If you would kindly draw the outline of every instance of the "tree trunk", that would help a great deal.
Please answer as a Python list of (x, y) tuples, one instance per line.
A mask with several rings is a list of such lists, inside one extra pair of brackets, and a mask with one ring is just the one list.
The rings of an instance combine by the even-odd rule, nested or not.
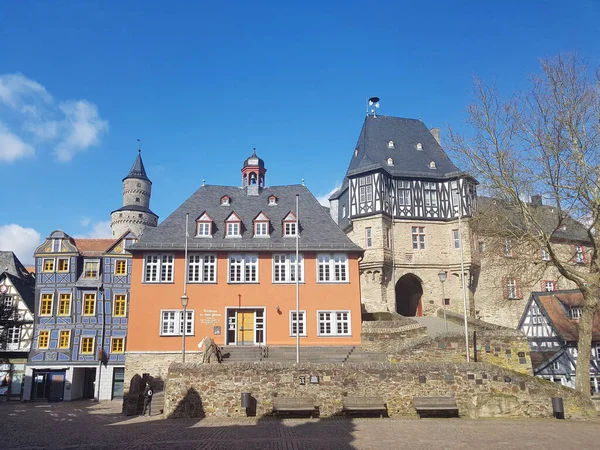
[(593, 320), (599, 305), (598, 299), (593, 291), (585, 290), (583, 293), (584, 298), (583, 305), (583, 310), (579, 322), (579, 333), (576, 372), (576, 390), (580, 392), (589, 398), (591, 397), (590, 384), (590, 366), (591, 350), (593, 327)]

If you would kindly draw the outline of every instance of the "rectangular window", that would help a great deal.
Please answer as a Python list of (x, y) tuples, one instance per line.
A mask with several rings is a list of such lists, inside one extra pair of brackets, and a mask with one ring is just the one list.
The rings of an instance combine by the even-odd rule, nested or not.
[[(298, 336), (306, 336), (306, 311), (299, 311), (298, 317), (294, 309), (293, 311), (290, 311), (290, 336), (295, 337), (298, 329)], [(297, 316), (299, 320), (297, 322)]]
[(54, 272), (54, 268), (55, 260), (50, 258), (45, 258), (47, 259), (43, 259), (43, 272)]
[(198, 222), (197, 227), (197, 236), (202, 237), (210, 237), (211, 235), (211, 224), (206, 222)]
[(115, 275), (126, 275), (127, 271), (127, 260), (123, 259), (120, 259), (115, 261)]
[(368, 175), (359, 179), (359, 199), (360, 203), (371, 202), (373, 198), (372, 175)]
[(111, 353), (123, 353), (124, 351), (124, 338), (112, 338), (111, 345)]
[(411, 206), (411, 185), (410, 181), (398, 181), (398, 206)]
[(40, 307), (40, 311), (39, 315), (42, 316), (48, 316), (52, 315), (53, 300), (54, 294), (42, 294), (41, 299)]
[(350, 311), (318, 311), (318, 336), (347, 336), (351, 335), (350, 316)]
[(174, 259), (173, 255), (162, 255), (161, 260), (161, 277), (160, 282), (173, 282), (173, 277)]
[(512, 241), (509, 239), (505, 239), (504, 246), (504, 256), (508, 257), (512, 257), (515, 255), (513, 254)]
[(84, 278), (89, 279), (97, 279), (99, 275), (99, 261), (85, 261), (84, 264)]
[(425, 249), (425, 234), (424, 227), (412, 227), (412, 239), (413, 249), (416, 250), (421, 250)]
[(38, 341), (38, 348), (41, 349), (48, 349), (49, 347), (49, 331), (45, 330), (39, 332)]
[(144, 282), (154, 283), (163, 282), (172, 282), (174, 275), (174, 256), (169, 254), (163, 255), (150, 254), (145, 255)]
[(69, 259), (67, 258), (59, 258), (58, 261), (58, 272), (68, 272), (69, 270)]
[(552, 370), (557, 371), (560, 369), (560, 365), (558, 361), (554, 361), (553, 363), (552, 361), (551, 368)]
[(372, 231), (371, 227), (366, 227), (365, 230), (365, 247), (367, 248), (371, 248), (372, 246)]
[(256, 222), (255, 225), (255, 236), (260, 237), (267, 237), (269, 236), (268, 229), (268, 223), (266, 222)]
[(227, 237), (239, 237), (240, 235), (240, 223), (238, 222), (230, 222), (228, 223), (227, 224)]
[(212, 283), (216, 282), (216, 255), (212, 254), (192, 254), (188, 256), (188, 282), (197, 283), (201, 282)]
[(8, 328), (7, 333), (7, 343), (10, 344), (14, 345), (18, 345), (20, 341), (20, 327), (16, 326)]
[(95, 338), (93, 337), (83, 337), (81, 340), (81, 354), (93, 354), (94, 352), (94, 344)]
[(550, 261), (550, 255), (547, 249), (541, 249), (541, 259), (544, 261)]
[(12, 296), (5, 296), (3, 300), (3, 306), (9, 308), (13, 306), (14, 301)]
[(428, 182), (423, 182), (424, 190), (424, 202), (425, 206), (433, 207), (437, 207), (438, 203), (436, 183)]
[(60, 252), (61, 246), (61, 239), (52, 239), (52, 252)]
[(582, 264), (585, 262), (584, 253), (584, 248), (581, 246), (576, 246), (575, 249), (575, 262), (578, 264)]
[(58, 315), (61, 316), (69, 316), (71, 313), (71, 303), (72, 295), (69, 293), (63, 293), (59, 295), (59, 304)]
[(517, 280), (513, 279), (508, 279), (506, 282), (507, 299), (517, 299), (518, 297)]
[(459, 230), (457, 229), (453, 229), (452, 232), (453, 248), (456, 249), (460, 249), (460, 239)]
[(61, 330), (59, 336), (59, 348), (62, 349), (66, 349), (70, 348), (70, 339), (71, 331), (69, 330)]
[(246, 255), (229, 255), (229, 273), (228, 282), (233, 283), (247, 283), (258, 282), (258, 256), (254, 254), (248, 254)]
[(541, 283), (542, 291), (547, 292), (551, 292), (556, 290), (556, 283), (555, 281), (547, 280), (543, 280)]
[(296, 222), (286, 222), (284, 225), (284, 236), (296, 236)]
[(348, 259), (346, 254), (317, 254), (317, 260), (318, 282), (348, 282)]
[(569, 311), (569, 315), (571, 319), (575, 320), (579, 320), (581, 318), (582, 312), (582, 308), (578, 307), (571, 307)]
[(113, 304), (114, 302), (113, 315), (116, 317), (125, 317), (126, 315), (126, 295), (122, 294), (115, 294)]
[[(273, 283), (288, 283), (296, 281), (296, 254), (273, 254)], [(298, 262), (299, 282), (304, 282), (303, 274), (304, 272), (303, 255), (299, 254)]]
[(145, 260), (145, 267), (144, 282), (158, 282), (158, 269), (160, 264), (159, 255), (146, 255)]
[(96, 294), (94, 293), (86, 293), (85, 295), (84, 293), (83, 315), (86, 316), (91, 316), (95, 315), (96, 311)]
[(385, 232), (385, 244), (386, 248), (391, 248), (391, 230), (388, 226), (384, 228)]
[[(161, 336), (174, 336), (183, 334), (183, 310), (174, 310), (166, 311), (167, 310), (161, 312)], [(186, 327), (185, 331), (186, 335), (194, 335), (194, 310), (186, 310)]]

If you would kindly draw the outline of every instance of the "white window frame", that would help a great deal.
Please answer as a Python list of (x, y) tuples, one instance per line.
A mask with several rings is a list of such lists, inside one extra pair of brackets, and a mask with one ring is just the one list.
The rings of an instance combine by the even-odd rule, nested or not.
[[(255, 252), (250, 254), (228, 254), (228, 283), (259, 283), (259, 256)], [(239, 272), (239, 279), (232, 279), (232, 267), (237, 267), (236, 274)], [(248, 277), (253, 273), (254, 277)], [(233, 262), (234, 266), (231, 266)]]
[(513, 278), (510, 278), (506, 280), (507, 298), (512, 300), (517, 299), (518, 299), (518, 287), (517, 280)]
[[(322, 337), (327, 337), (331, 336), (335, 337), (344, 336), (352, 336), (351, 321), (351, 310), (317, 310), (317, 336)], [(346, 323), (347, 332), (339, 332), (340, 325), (342, 326)], [(322, 330), (322, 324), (326, 324), (329, 323), (329, 330)], [(340, 317), (345, 314), (346, 318)]]
[[(183, 319), (182, 321), (183, 309), (176, 309), (172, 310), (160, 310), (159, 335), (162, 336), (182, 336), (182, 331)], [(195, 336), (195, 310), (191, 309), (186, 309), (187, 318), (186, 323), (186, 336)], [(173, 326), (165, 331), (164, 327), (165, 321), (165, 314), (169, 314), (168, 322)]]
[(349, 259), (347, 254), (343, 253), (319, 253), (317, 256), (317, 283), (349, 283)]
[(542, 248), (541, 251), (541, 260), (544, 261), (550, 261), (550, 255), (547, 249)]
[(13, 326), (8, 328), (7, 329), (7, 344), (10, 345), (14, 346), (19, 344), (21, 340), (21, 327), (19, 326)]
[(370, 248), (373, 246), (372, 229), (371, 227), (366, 227), (365, 230), (365, 248)]
[(53, 239), (52, 240), (52, 252), (60, 252), (60, 250), (62, 242), (61, 243), (62, 239), (60, 238), (55, 238)]
[(576, 246), (575, 249), (575, 262), (578, 264), (585, 264), (584, 247), (582, 246)]
[(239, 221), (227, 221), (226, 224), (226, 238), (240, 238), (241, 236), (241, 222)]
[(411, 206), (411, 182), (406, 180), (399, 180), (398, 183), (398, 206)]
[(188, 253), (187, 269), (186, 272), (188, 279), (187, 278), (188, 283), (217, 283), (217, 255), (213, 253)]
[(343, 205), (342, 208), (342, 218), (346, 218), (347, 211), (346, 209), (346, 205)]
[(359, 203), (371, 202), (373, 199), (373, 194), (372, 175), (367, 175), (359, 178)]
[(295, 221), (285, 221), (283, 225), (284, 237), (295, 237), (297, 233), (297, 222)]
[(199, 221), (197, 222), (196, 231), (196, 237), (207, 238), (212, 238), (212, 234), (211, 231), (212, 226), (211, 222), (207, 221)]
[[(300, 319), (298, 324), (300, 329), (298, 336), (303, 337), (307, 337), (306, 326), (306, 310), (299, 310), (299, 319)], [(296, 314), (296, 310), (290, 310), (289, 318), (290, 322), (289, 327), (290, 337), (295, 337), (296, 335), (295, 331), (296, 319), (295, 321)]]
[(427, 207), (438, 207), (438, 201), (437, 184), (432, 182), (423, 182), (424, 198), (424, 205)]
[(514, 255), (514, 253), (512, 245), (512, 240), (508, 238), (506, 238), (504, 244), (504, 256), (507, 257), (513, 257)]
[(265, 238), (266, 238), (270, 237), (269, 230), (269, 222), (267, 221), (256, 221), (254, 224), (254, 237)]
[(569, 318), (570, 318), (574, 320), (578, 320), (580, 319), (583, 312), (582, 308), (580, 307), (571, 307), (569, 310)]
[[(295, 261), (296, 257), (295, 253), (291, 253), (287, 254), (273, 254), (272, 260), (273, 262), (273, 283), (276, 284), (295, 283), (295, 270), (296, 266)], [(299, 252), (299, 260), (298, 264), (300, 273), (299, 282), (304, 283), (304, 261), (303, 254)]]
[(452, 232), (453, 249), (460, 249), (460, 237), (459, 230), (457, 229), (453, 229)]
[(268, 205), (277, 205), (277, 198), (274, 196), (270, 196), (268, 199)]
[(553, 361), (551, 364), (551, 370), (555, 370), (556, 371), (560, 370), (560, 365), (559, 361)]
[(14, 306), (14, 297), (11, 295), (5, 295), (4, 299), (3, 300), (3, 306), (7, 308), (10, 308)]
[(411, 226), (412, 246), (413, 250), (425, 250), (426, 246), (425, 237), (425, 226)]
[(556, 282), (551, 280), (544, 280), (543, 283), (543, 291), (546, 292), (552, 292), (556, 290)]
[(143, 283), (172, 283), (174, 279), (174, 254), (166, 254), (150, 253), (144, 255), (144, 260)]

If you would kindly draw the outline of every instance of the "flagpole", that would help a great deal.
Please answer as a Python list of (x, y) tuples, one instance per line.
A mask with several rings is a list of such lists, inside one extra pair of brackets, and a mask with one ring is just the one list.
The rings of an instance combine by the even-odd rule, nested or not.
[(299, 196), (300, 195), (296, 194), (296, 262), (295, 260), (296, 268), (295, 274), (296, 284), (296, 361), (298, 364), (300, 360), (299, 351), (300, 340), (299, 337), (299, 296), (299, 219), (298, 215), (299, 211)]
[(187, 270), (188, 262), (188, 233), (189, 213), (186, 213), (185, 234), (184, 259), (184, 276), (183, 295), (181, 299), (183, 309), (182, 326), (182, 363), (185, 363), (186, 343), (185, 339), (186, 337), (187, 315), (187, 306), (188, 302), (187, 291), (187, 286), (188, 268)]

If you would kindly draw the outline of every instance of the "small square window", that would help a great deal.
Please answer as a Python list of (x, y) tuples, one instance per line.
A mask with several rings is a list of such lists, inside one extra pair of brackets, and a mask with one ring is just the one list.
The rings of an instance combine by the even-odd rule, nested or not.
[(43, 259), (43, 272), (54, 272), (55, 262), (55, 260), (51, 258), (46, 258), (48, 259)]

